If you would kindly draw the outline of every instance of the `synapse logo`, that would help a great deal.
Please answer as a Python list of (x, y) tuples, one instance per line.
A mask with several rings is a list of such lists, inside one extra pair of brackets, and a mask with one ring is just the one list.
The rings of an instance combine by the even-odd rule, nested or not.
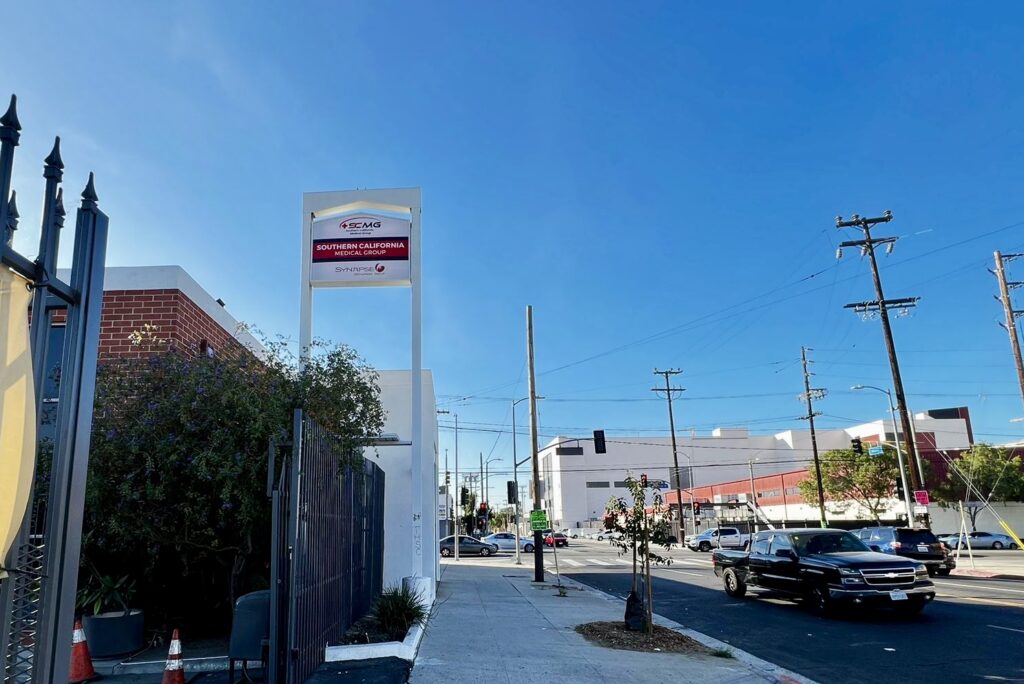
[(382, 273), (384, 272), (386, 268), (384, 264), (379, 263), (375, 265), (375, 269), (377, 273)]

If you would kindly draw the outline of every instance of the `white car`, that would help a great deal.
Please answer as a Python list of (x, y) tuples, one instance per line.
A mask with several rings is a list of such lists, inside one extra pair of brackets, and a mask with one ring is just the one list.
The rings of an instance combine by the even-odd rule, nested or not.
[(971, 549), (1018, 549), (1016, 541), (1008, 535), (999, 533), (979, 532), (970, 532), (965, 540), (963, 535), (954, 534), (938, 536), (939, 540), (954, 550), (962, 544), (966, 549), (968, 539)]
[[(500, 551), (515, 551), (515, 534), (507, 532), (498, 532), (482, 538), (483, 542), (497, 545)], [(534, 550), (533, 536), (520, 536), (520, 548), (522, 552), (530, 553)]]
[(707, 530), (695, 536), (688, 537), (685, 542), (689, 550), (707, 552), (714, 548), (726, 548), (741, 549), (745, 548), (750, 538), (750, 534), (741, 534), (739, 529), (731, 527), (721, 527)]

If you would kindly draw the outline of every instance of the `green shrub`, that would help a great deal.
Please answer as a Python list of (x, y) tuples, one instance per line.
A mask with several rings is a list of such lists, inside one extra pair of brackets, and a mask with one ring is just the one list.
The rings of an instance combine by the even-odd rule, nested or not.
[(414, 625), (424, 623), (428, 614), (427, 610), (417, 593), (404, 586), (396, 586), (385, 589), (375, 603), (372, 614), (380, 629), (388, 635), (391, 640), (399, 641), (403, 639), (410, 628)]

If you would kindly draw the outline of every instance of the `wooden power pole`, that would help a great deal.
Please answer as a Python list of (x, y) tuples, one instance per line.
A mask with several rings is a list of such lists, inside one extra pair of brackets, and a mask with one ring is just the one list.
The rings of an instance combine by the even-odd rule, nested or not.
[(807, 413), (803, 418), (809, 421), (813, 460), (815, 469), (817, 493), (821, 528), (827, 528), (827, 521), (824, 500), (823, 483), (814, 421), (814, 417), (821, 414), (813, 410), (813, 400), (825, 398), (826, 390), (821, 388), (810, 388), (810, 378), (813, 374), (809, 372), (807, 354), (808, 348), (801, 346), (801, 352), (805, 391), (800, 398), (806, 401)]
[(1024, 285), (1021, 281), (1007, 281), (1004, 267), (1004, 263), (1024, 255), (1020, 254), (1009, 254), (1003, 255), (997, 250), (994, 255), (996, 269), (994, 272), (999, 282), (1000, 294), (998, 298), (1003, 305), (1006, 319), (1004, 327), (1008, 333), (1016, 367), (1017, 376), (1022, 396), (1024, 402), (1024, 363), (1022, 357), (1016, 322), (1017, 317), (1024, 315), (1024, 311), (1014, 310), (1010, 296), (1010, 290)]
[(876, 296), (875, 300), (849, 304), (845, 306), (867, 317), (876, 314), (880, 317), (892, 375), (894, 390), (909, 466), (912, 487), (916, 490), (924, 485), (923, 476), (918, 467), (920, 461), (914, 436), (914, 432), (906, 400), (889, 317), (889, 310), (905, 315), (915, 306), (919, 297), (885, 300), (875, 252), (875, 245), (884, 244), (889, 252), (896, 241), (896, 237), (872, 238), (870, 228), (879, 223), (886, 223), (892, 220), (892, 211), (886, 211), (882, 217), (868, 218), (854, 214), (848, 221), (840, 217), (835, 218), (837, 229), (855, 227), (862, 231), (864, 239), (841, 242), (836, 256), (841, 256), (843, 248), (857, 247), (869, 258)]
[[(685, 536), (684, 521), (681, 487), (681, 472), (679, 466), (676, 436), (674, 423), (673, 404), (673, 394), (686, 391), (682, 388), (673, 388), (670, 384), (670, 378), (683, 372), (678, 369), (659, 370), (655, 369), (654, 374), (664, 376), (665, 388), (655, 388), (651, 390), (657, 393), (664, 392), (668, 403), (674, 473), (675, 477), (675, 488), (677, 496), (677, 517), (678, 529), (676, 533), (677, 538), (681, 544)], [(688, 483), (691, 489), (693, 483)]]
[[(528, 373), (531, 441), (533, 491), (533, 511), (541, 510), (541, 500), (538, 452), (539, 448), (537, 428), (537, 400), (534, 355), (533, 320), (532, 306), (527, 306), (527, 329)], [(542, 535), (540, 530), (534, 530), (534, 582), (544, 582), (543, 552)]]

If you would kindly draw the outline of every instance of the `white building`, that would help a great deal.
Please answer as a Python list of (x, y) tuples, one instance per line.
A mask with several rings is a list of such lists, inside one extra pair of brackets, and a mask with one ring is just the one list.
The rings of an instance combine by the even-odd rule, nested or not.
[[(540, 452), (541, 501), (554, 527), (573, 527), (599, 524), (609, 498), (627, 495), (624, 481), (628, 475), (638, 477), (645, 472), (650, 480), (670, 480), (673, 459), (670, 437), (607, 437), (607, 454), (595, 454), (592, 439), (561, 436), (553, 439)], [(691, 472), (693, 487), (746, 479), (750, 477), (793, 471), (806, 466), (813, 459), (809, 431), (790, 430), (770, 435), (754, 435), (746, 428), (719, 428), (706, 435), (676, 435), (682, 489), (687, 489)], [(941, 451), (957, 451), (969, 448), (974, 441), (967, 408), (925, 411), (916, 415), (913, 421), (918, 444), (923, 456)], [(819, 452), (849, 447), (851, 438), (892, 442), (896, 433), (891, 420), (880, 420), (842, 429), (816, 430)]]
[[(421, 539), (414, 539), (412, 500), (412, 447), (408, 445), (412, 432), (412, 372), (407, 370), (379, 371), (380, 398), (387, 415), (383, 432), (397, 435), (402, 445), (373, 447), (366, 450), (366, 456), (374, 460), (385, 471), (384, 587), (401, 585), (403, 578), (418, 575), (432, 579), (431, 587), (439, 577), (437, 505), (438, 499), (437, 464), (438, 435), (434, 389), (431, 371), (422, 371), (422, 443), (420, 480), (422, 492)], [(416, 567), (417, 556), (423, 561)], [(421, 554), (414, 553), (418, 545)]]

